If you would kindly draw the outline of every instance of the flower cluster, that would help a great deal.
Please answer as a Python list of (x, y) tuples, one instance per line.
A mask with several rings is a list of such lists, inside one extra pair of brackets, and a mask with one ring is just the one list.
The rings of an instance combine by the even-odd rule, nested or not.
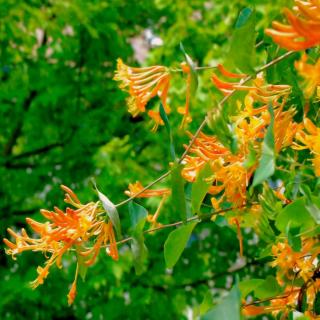
[[(146, 111), (146, 106), (149, 100), (158, 95), (161, 100), (166, 113), (170, 113), (170, 109), (167, 103), (167, 98), (170, 81), (170, 74), (168, 68), (161, 66), (154, 66), (141, 68), (126, 66), (121, 59), (118, 59), (117, 70), (113, 80), (120, 81), (120, 88), (128, 91), (130, 95), (127, 101), (128, 105), (128, 111), (135, 117)], [(155, 123), (153, 130), (156, 130), (159, 124), (164, 125), (158, 111), (149, 110), (148, 113), (149, 117), (153, 119)]]
[[(91, 202), (83, 205), (72, 190), (65, 186), (60, 186), (65, 192), (65, 202), (70, 204), (76, 209), (67, 208), (65, 212), (55, 206), (54, 211), (40, 210), (47, 222), (41, 223), (29, 218), (26, 221), (38, 238), (30, 237), (25, 229), (18, 233), (9, 228), (8, 231), (14, 240), (14, 243), (4, 238), (4, 242), (7, 246), (6, 254), (11, 254), (14, 259), (17, 254), (27, 251), (35, 251), (42, 252), (45, 256), (47, 260), (42, 268), (40, 265), (37, 269), (38, 276), (31, 284), (33, 289), (44, 283), (49, 273), (50, 268), (55, 264), (60, 268), (62, 267), (61, 261), (64, 254), (73, 248), (79, 255), (84, 257), (84, 264), (88, 266), (94, 263), (100, 251), (100, 248), (110, 243), (110, 247), (109, 254), (114, 260), (118, 260), (118, 254), (115, 237), (111, 221), (107, 222), (105, 212), (98, 202)], [(76, 283), (78, 274), (79, 262), (78, 263), (75, 278), (68, 296), (69, 305), (73, 302), (76, 294)]]
[[(288, 85), (277, 85), (267, 84), (264, 79), (262, 73), (258, 74), (256, 78), (252, 80), (247, 84), (247, 74), (239, 74), (233, 73), (225, 69), (223, 65), (219, 64), (217, 67), (221, 75), (228, 80), (228, 82), (220, 79), (215, 73), (213, 73), (211, 79), (213, 83), (224, 95), (228, 95), (235, 90), (243, 91), (247, 91), (256, 101), (260, 101), (264, 103), (268, 103), (271, 101), (275, 101), (282, 96), (287, 96), (290, 92), (292, 88)], [(230, 81), (234, 79), (239, 79), (239, 82)]]
[(295, 67), (300, 75), (304, 78), (304, 93), (306, 97), (307, 98), (311, 98), (316, 90), (317, 93), (317, 97), (320, 98), (320, 90), (319, 92), (320, 84), (320, 59), (318, 59), (316, 63), (314, 65), (307, 63), (308, 57), (305, 53), (300, 60), (295, 62)]
[(320, 43), (320, 4), (318, 0), (311, 0), (305, 1), (299, 0), (295, 0), (296, 6), (293, 11), (288, 9), (284, 9), (284, 13), (289, 23), (290, 24), (285, 24), (275, 21), (272, 23), (273, 29), (266, 29), (265, 33), (272, 37), (274, 42), (280, 46), (289, 50), (300, 51), (312, 47)]
[(310, 119), (306, 118), (304, 120), (304, 126), (297, 132), (296, 137), (297, 142), (294, 143), (293, 148), (298, 150), (309, 149), (314, 156), (312, 160), (314, 167), (316, 176), (320, 177), (320, 129), (314, 125)]

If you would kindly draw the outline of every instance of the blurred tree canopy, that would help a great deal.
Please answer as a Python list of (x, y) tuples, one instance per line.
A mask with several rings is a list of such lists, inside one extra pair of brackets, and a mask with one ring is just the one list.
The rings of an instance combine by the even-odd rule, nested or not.
[[(159, 134), (150, 134), (151, 123), (143, 121), (144, 115), (132, 119), (125, 108), (125, 95), (117, 87), (117, 83), (112, 80), (118, 57), (133, 65), (159, 64), (177, 66), (184, 58), (179, 48), (180, 41), (199, 66), (214, 64), (222, 60), (227, 51), (234, 24), (240, 10), (247, 6), (255, 6), (257, 13), (257, 42), (263, 39), (263, 30), (279, 14), (281, 9), (289, 1), (209, 0), (177, 1), (160, 0), (142, 1), (110, 0), (106, 1), (90, 0), (28, 0), (24, 1), (0, 0), (0, 177), (0, 236), (5, 237), (7, 227), (19, 228), (25, 226), (25, 217), (40, 218), (39, 209), (63, 205), (63, 198), (58, 186), (62, 183), (71, 186), (84, 201), (97, 197), (89, 181), (94, 176), (100, 188), (115, 204), (123, 199), (128, 184), (137, 180), (150, 182), (167, 169), (170, 158), (167, 141)], [(268, 265), (253, 259), (256, 253), (253, 244), (258, 241), (250, 228), (244, 236), (246, 259), (239, 258), (237, 233), (222, 222), (221, 224), (203, 223), (192, 237), (181, 259), (173, 270), (166, 269), (163, 257), (163, 244), (170, 231), (164, 230), (146, 237), (149, 256), (145, 272), (139, 276), (135, 275), (131, 251), (127, 245), (120, 246), (120, 260), (116, 263), (104, 255), (100, 255), (98, 263), (90, 267), (85, 283), (79, 280), (77, 301), (71, 308), (66, 305), (66, 285), (72, 282), (75, 267), (71, 256), (63, 262), (64, 270), (53, 269), (44, 286), (32, 291), (27, 283), (35, 277), (36, 267), (43, 259), (40, 254), (27, 253), (14, 262), (1, 251), (0, 262), (1, 288), (0, 319), (190, 319), (206, 307), (205, 298), (210, 289), (218, 297), (230, 289), (236, 275), (243, 279), (248, 275), (254, 278), (266, 277), (274, 272)], [(194, 131), (212, 104), (213, 96), (209, 77), (203, 77), (199, 87), (198, 102), (194, 107), (190, 131)], [(176, 78), (170, 90), (176, 97), (171, 106), (176, 108), (184, 104), (183, 80)], [(182, 145), (188, 141), (188, 136), (175, 130), (179, 155), (184, 151)], [(129, 224), (127, 207), (118, 209), (125, 229)], [(169, 205), (165, 206), (162, 217), (164, 222), (172, 221)], [(179, 127), (180, 117), (172, 117), (172, 127)], [(150, 199), (147, 204), (155, 210), (159, 202)], [(258, 60), (267, 55), (258, 49)]]

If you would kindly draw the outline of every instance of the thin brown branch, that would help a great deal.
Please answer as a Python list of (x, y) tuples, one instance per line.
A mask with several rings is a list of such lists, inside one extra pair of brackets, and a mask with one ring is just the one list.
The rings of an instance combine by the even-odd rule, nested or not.
[[(203, 214), (200, 216), (197, 215), (187, 219), (186, 221), (187, 223), (190, 222), (198, 220), (200, 221), (204, 221), (212, 217), (213, 216), (223, 213), (229, 212), (230, 211), (244, 208), (248, 208), (252, 206), (258, 204), (255, 202), (251, 202), (253, 203), (248, 203), (237, 207), (233, 207), (221, 210), (206, 214)], [(186, 223), (182, 221), (178, 221), (173, 223), (162, 225), (158, 227), (150, 229), (143, 231), (143, 234), (147, 234), (150, 233), (169, 228), (178, 226), (183, 224)], [(117, 245), (125, 243), (130, 241), (134, 238), (130, 237), (121, 240), (117, 242)], [(110, 245), (106, 245), (107, 248)]]

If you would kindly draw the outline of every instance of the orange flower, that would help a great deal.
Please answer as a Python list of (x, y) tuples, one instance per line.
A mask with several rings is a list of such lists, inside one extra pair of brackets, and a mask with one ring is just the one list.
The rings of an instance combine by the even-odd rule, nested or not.
[(300, 60), (295, 62), (295, 67), (300, 75), (305, 79), (305, 88), (304, 93), (306, 97), (307, 98), (311, 98), (315, 91), (320, 85), (320, 60), (319, 58), (315, 64), (316, 65), (308, 64), (307, 61), (308, 57), (305, 53)]
[(246, 79), (247, 75), (243, 74), (238, 74), (232, 73), (225, 69), (222, 65), (218, 65), (218, 69), (222, 75), (228, 79), (240, 79), (240, 82), (228, 82), (221, 80), (214, 72), (211, 79), (214, 85), (225, 95), (229, 94), (235, 90), (244, 91), (248, 91), (255, 99), (264, 103), (267, 103), (271, 101), (276, 101), (280, 96), (284, 96), (289, 94), (291, 90), (291, 87), (287, 85), (274, 85), (266, 84), (262, 74), (258, 74), (257, 78), (251, 81), (250, 80), (250, 85), (245, 85), (241, 83)]
[[(54, 211), (41, 210), (42, 215), (48, 220), (43, 223), (38, 222), (30, 218), (25, 219), (34, 232), (39, 235), (39, 238), (31, 238), (23, 228), (20, 233), (15, 233), (12, 229), (8, 229), (9, 234), (14, 238), (14, 243), (6, 239), (3, 240), (7, 247), (6, 253), (11, 254), (13, 258), (18, 254), (24, 251), (39, 251), (45, 254), (47, 260), (44, 267), (38, 266), (37, 270), (38, 276), (30, 285), (34, 288), (42, 284), (48, 275), (50, 267), (55, 264), (60, 268), (63, 255), (74, 246), (80, 254), (89, 258), (84, 263), (88, 265), (94, 263), (102, 245), (106, 245), (110, 241), (110, 256), (117, 261), (118, 257), (116, 243), (111, 221), (105, 223), (106, 214), (99, 202), (95, 203), (82, 204), (72, 190), (65, 186), (60, 186), (65, 192), (65, 202), (73, 205), (76, 209), (67, 208), (65, 213), (55, 206)], [(77, 270), (75, 279), (68, 296), (69, 303), (74, 300), (76, 292), (76, 283), (78, 272)], [(94, 244), (89, 250), (92, 240), (96, 240)], [(88, 248), (83, 252), (83, 247)], [(51, 256), (47, 257), (48, 252)]]
[(304, 128), (298, 131), (296, 135), (296, 140), (297, 140), (302, 144), (294, 143), (293, 148), (297, 150), (309, 149), (314, 155), (313, 162), (313, 163), (315, 170), (316, 176), (320, 177), (320, 128), (316, 127), (312, 122), (312, 121), (305, 117), (304, 122)]
[(266, 29), (266, 34), (272, 37), (275, 42), (280, 46), (289, 50), (297, 51), (306, 49), (319, 44), (320, 42), (320, 4), (318, 0), (311, 0), (307, 1), (295, 0), (296, 7), (294, 9), (295, 13), (288, 9), (284, 9), (284, 13), (289, 23), (290, 24), (285, 24), (275, 21), (272, 23), (273, 29)]
[(296, 278), (295, 273), (299, 270), (299, 275), (305, 282), (311, 277), (315, 268), (314, 261), (316, 258), (319, 251), (315, 252), (312, 252), (313, 250), (314, 241), (311, 239), (304, 239), (303, 242), (302, 248), (300, 252), (296, 252), (288, 245), (287, 241), (283, 242), (279, 242), (272, 246), (272, 253), (275, 259), (271, 264), (272, 267), (278, 267), (277, 274), (278, 282), (283, 282), (282, 277), (284, 276), (289, 279)]
[[(166, 113), (170, 113), (170, 109), (167, 103), (167, 97), (170, 80), (170, 74), (168, 69), (163, 66), (155, 66), (140, 68), (132, 67), (125, 65), (121, 59), (117, 59), (117, 69), (114, 78), (117, 81), (121, 81), (119, 86), (120, 88), (129, 92), (130, 96), (127, 100), (128, 106), (128, 110), (134, 118), (141, 113), (145, 112), (148, 101), (157, 95), (160, 97)], [(156, 124), (163, 124), (157, 118), (156, 120)], [(155, 120), (154, 113), (148, 115)]]

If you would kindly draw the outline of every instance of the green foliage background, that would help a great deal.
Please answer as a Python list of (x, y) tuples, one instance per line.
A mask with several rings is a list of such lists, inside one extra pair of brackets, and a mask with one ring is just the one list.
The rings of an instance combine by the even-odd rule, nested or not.
[[(131, 43), (133, 39), (142, 39), (146, 28), (162, 39), (163, 45), (155, 47), (147, 43), (148, 52), (143, 64), (177, 66), (184, 59), (178, 45), (182, 41), (187, 52), (199, 66), (212, 65), (223, 60), (229, 47), (234, 24), (240, 10), (247, 6), (257, 6), (257, 42), (263, 38), (263, 30), (279, 14), (281, 9), (288, 1), (211, 0), (175, 1), (164, 0), (140, 1), (112, 0), (107, 1), (69, 0), (44, 1), (34, 0), (0, 0), (0, 7), (0, 224), (0, 237), (6, 237), (6, 227), (20, 228), (25, 226), (25, 217), (40, 219), (39, 208), (51, 209), (55, 205), (64, 207), (62, 193), (59, 188), (60, 183), (71, 186), (84, 202), (97, 198), (89, 181), (94, 176), (100, 189), (115, 203), (125, 199), (124, 191), (129, 183), (139, 180), (145, 185), (167, 170), (170, 157), (166, 130), (162, 126), (156, 134), (150, 133), (151, 124), (145, 116), (132, 119), (126, 110), (125, 97), (112, 79), (118, 56), (130, 65), (138, 65)], [(198, 226), (181, 258), (173, 270), (166, 269), (163, 254), (163, 244), (170, 230), (145, 236), (149, 255), (143, 275), (135, 275), (131, 252), (128, 245), (120, 246), (120, 260), (116, 263), (103, 253), (96, 264), (89, 269), (85, 282), (79, 281), (77, 299), (72, 307), (68, 307), (66, 296), (75, 271), (74, 259), (71, 254), (64, 261), (62, 270), (53, 268), (45, 284), (34, 291), (27, 284), (36, 277), (36, 265), (43, 264), (44, 259), (40, 254), (26, 253), (13, 262), (1, 248), (0, 265), (0, 319), (191, 319), (207, 306), (202, 302), (210, 290), (217, 298), (232, 286), (236, 275), (241, 279), (265, 277), (273, 272), (263, 260), (253, 260), (258, 240), (249, 227), (245, 233), (245, 244), (246, 261), (239, 261), (237, 234), (222, 221), (219, 225), (208, 221)], [(189, 129), (193, 132), (214, 103), (213, 88), (209, 79), (210, 73), (205, 73), (201, 79), (196, 102), (192, 108), (193, 123)], [(175, 109), (185, 103), (184, 80), (178, 76), (172, 81), (170, 106)], [(177, 129), (182, 118), (174, 113), (170, 118), (178, 154), (183, 152), (183, 143), (188, 143), (188, 137)], [(161, 222), (179, 221), (179, 216), (173, 216), (168, 202), (162, 213)], [(129, 227), (128, 207), (121, 207), (119, 211), (124, 231)], [(149, 210), (154, 211), (158, 201), (153, 199), (143, 202)], [(262, 48), (258, 53), (258, 60), (267, 57)]]

